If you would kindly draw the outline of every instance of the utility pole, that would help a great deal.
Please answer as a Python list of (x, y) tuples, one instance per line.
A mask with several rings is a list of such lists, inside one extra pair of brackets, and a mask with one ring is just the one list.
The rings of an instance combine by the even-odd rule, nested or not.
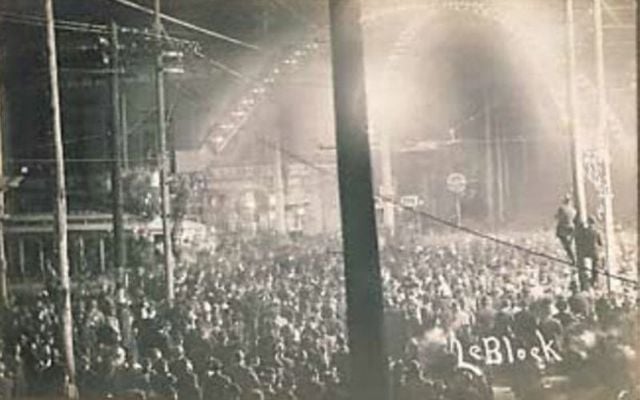
[[(380, 145), (381, 169), (381, 176), (382, 178), (381, 193), (384, 199), (391, 200), (395, 199), (395, 192), (393, 183), (392, 160), (392, 154), (389, 133), (388, 129), (384, 129), (379, 135)], [(391, 237), (395, 236), (395, 208), (392, 201), (384, 201), (382, 206), (383, 208), (383, 216), (384, 226)]]
[(65, 182), (64, 151), (62, 137), (62, 131), (56, 48), (54, 25), (53, 0), (45, 0), (45, 6), (48, 58), (50, 76), (51, 102), (55, 159), (55, 217), (54, 230), (56, 241), (55, 247), (59, 272), (61, 296), (62, 337), (64, 346), (66, 393), (68, 398), (77, 398), (78, 394), (76, 388), (73, 334), (73, 319), (72, 315), (69, 270), (67, 226), (67, 206)]
[(126, 263), (126, 245), (124, 227), (124, 207), (122, 175), (122, 139), (120, 106), (121, 108), (120, 89), (120, 66), (118, 28), (117, 24), (112, 21), (111, 26), (111, 71), (111, 115), (112, 119), (111, 124), (111, 135), (112, 165), (111, 177), (112, 181), (112, 205), (113, 223), (114, 255), (114, 270), (117, 274), (117, 285), (118, 289), (122, 289), (122, 284), (124, 268)]
[(486, 92), (485, 94), (485, 106), (484, 115), (485, 127), (484, 131), (485, 161), (485, 184), (487, 208), (487, 215), (492, 226), (495, 230), (496, 221), (495, 200), (495, 180), (493, 164), (493, 151), (492, 128), (492, 119), (490, 97)]
[(276, 232), (282, 235), (287, 235), (286, 212), (286, 197), (283, 173), (284, 173), (282, 155), (282, 135), (279, 129), (276, 133), (277, 136), (276, 141), (276, 145), (274, 149), (275, 162), (274, 168), (275, 190), (276, 188), (275, 199), (275, 204)]
[(388, 364), (384, 336), (384, 309), (372, 183), (370, 146), (368, 137), (360, 0), (329, 0), (330, 28), (333, 72), (333, 83), (336, 130), (337, 160), (345, 270), (348, 339), (351, 363), (351, 400), (389, 400)]
[(125, 171), (129, 169), (129, 145), (127, 115), (127, 107), (126, 90), (121, 88), (120, 95), (120, 114), (121, 126), (122, 150), (122, 165)]
[[(0, 190), (0, 310), (5, 309), (9, 303), (8, 295), (7, 272), (7, 267), (6, 252), (4, 242), (4, 227), (5, 205), (5, 191), (3, 187)], [(4, 127), (5, 97), (4, 74), (3, 66), (0, 63), (0, 181), (4, 181)], [(4, 48), (0, 48), (0, 60), (4, 60)]]
[[(566, 123), (570, 135), (572, 178), (574, 203), (577, 211), (576, 222), (576, 236), (580, 235), (586, 224), (586, 202), (584, 176), (583, 161), (583, 154), (580, 131), (577, 121), (576, 65), (575, 42), (575, 32), (573, 0), (566, 0), (566, 38), (567, 60), (567, 97), (568, 105), (567, 110), (568, 114)], [(588, 285), (584, 262), (584, 252), (578, 242), (576, 242), (576, 256), (579, 280), (581, 289), (587, 289)]]
[(502, 132), (498, 131), (494, 123), (493, 130), (494, 128), (493, 137), (493, 145), (495, 149), (496, 176), (497, 190), (497, 214), (499, 226), (502, 226), (504, 221), (505, 207), (505, 189), (504, 180), (505, 176), (504, 165), (504, 159), (502, 137)]
[(166, 300), (172, 306), (174, 299), (174, 264), (172, 244), (171, 240), (170, 213), (170, 197), (168, 181), (167, 148), (165, 109), (164, 78), (162, 43), (162, 29), (160, 7), (160, 0), (155, 0), (154, 5), (155, 32), (157, 48), (156, 71), (156, 80), (158, 124), (158, 154), (160, 174), (161, 206), (161, 213), (163, 236), (163, 259), (166, 283)]
[[(607, 129), (607, 104), (606, 83), (603, 28), (602, 9), (602, 0), (594, 0), (595, 50), (596, 61), (597, 83), (598, 101), (597, 122), (598, 136), (602, 142), (603, 172), (604, 186), (601, 193), (604, 209), (605, 241), (605, 254), (606, 270), (609, 275), (616, 264), (615, 257), (615, 238), (613, 208), (613, 194), (611, 178), (611, 168), (610, 145)], [(611, 278), (608, 274), (606, 278), (607, 288), (611, 292)]]

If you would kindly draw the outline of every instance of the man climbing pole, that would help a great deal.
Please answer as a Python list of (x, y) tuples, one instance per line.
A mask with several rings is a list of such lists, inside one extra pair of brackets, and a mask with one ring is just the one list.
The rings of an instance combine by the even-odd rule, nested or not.
[(576, 261), (573, 245), (575, 233), (575, 220), (577, 213), (572, 203), (571, 197), (568, 193), (563, 199), (561, 204), (556, 213), (555, 217), (557, 222), (556, 229), (556, 235), (560, 241), (571, 263), (575, 265)]
[(576, 245), (583, 250), (583, 258), (590, 260), (590, 284), (592, 287), (596, 285), (598, 280), (599, 270), (602, 264), (602, 255), (603, 241), (602, 236), (598, 229), (594, 218), (590, 216), (587, 220), (587, 224), (584, 228), (577, 231), (575, 237)]

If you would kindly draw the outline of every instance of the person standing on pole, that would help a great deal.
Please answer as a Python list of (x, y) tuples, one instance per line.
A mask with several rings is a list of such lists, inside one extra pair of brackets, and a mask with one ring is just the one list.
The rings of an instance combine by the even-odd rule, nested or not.
[(592, 287), (596, 285), (598, 280), (599, 270), (602, 263), (602, 250), (604, 242), (601, 234), (597, 228), (595, 219), (590, 216), (587, 220), (587, 225), (576, 232), (576, 245), (582, 249), (584, 259), (589, 259), (591, 267), (590, 284)]
[(563, 199), (561, 204), (557, 211), (555, 216), (556, 220), (556, 237), (560, 240), (561, 244), (572, 264), (576, 263), (575, 255), (573, 247), (575, 232), (575, 226), (574, 222), (577, 213), (572, 203), (571, 196), (567, 194)]

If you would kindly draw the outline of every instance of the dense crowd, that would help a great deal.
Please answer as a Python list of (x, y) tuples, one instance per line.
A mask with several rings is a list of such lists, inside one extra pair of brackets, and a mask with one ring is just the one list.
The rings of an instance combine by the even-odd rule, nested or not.
[[(345, 325), (344, 282), (339, 243), (325, 238), (278, 245), (275, 240), (226, 240), (215, 249), (184, 257), (176, 272), (176, 300), (171, 308), (164, 300), (164, 276), (159, 265), (141, 265), (128, 271), (125, 291), (109, 288), (73, 293), (73, 308), (77, 385), (82, 398), (233, 399), (262, 399), (339, 400), (347, 397), (350, 374)], [(595, 289), (588, 292), (576, 291), (574, 273), (565, 266), (505, 246), (454, 236), (441, 242), (407, 248), (386, 246), (382, 253), (387, 343), (393, 399), (492, 400), (494, 387), (507, 386), (522, 400), (545, 398), (545, 376), (567, 376), (566, 390), (599, 390), (604, 399), (636, 395), (632, 364), (637, 350), (634, 346), (636, 306), (633, 286), (612, 296)], [(66, 381), (54, 284), (36, 298), (17, 299), (4, 318), (0, 378), (0, 396), (12, 397), (59, 394)], [(563, 360), (529, 359), (506, 365), (488, 365), (478, 361), (478, 370), (461, 367), (454, 343), (464, 350), (492, 334), (524, 347), (537, 341), (539, 331)], [(542, 252), (558, 252), (552, 233), (515, 236), (519, 243)], [(635, 263), (635, 252), (629, 251), (623, 262)]]

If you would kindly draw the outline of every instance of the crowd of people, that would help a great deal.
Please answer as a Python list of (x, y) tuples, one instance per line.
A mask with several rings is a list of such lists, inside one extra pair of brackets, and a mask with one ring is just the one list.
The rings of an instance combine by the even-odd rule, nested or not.
[[(176, 271), (176, 296), (171, 306), (165, 300), (163, 268), (152, 262), (129, 269), (124, 290), (111, 287), (74, 291), (73, 303), (76, 382), (81, 398), (189, 399), (265, 399), (336, 400), (348, 398), (350, 373), (345, 316), (343, 265), (339, 242), (324, 238), (282, 243), (275, 239), (238, 239), (221, 241), (217, 249), (184, 256)], [(515, 248), (454, 235), (445, 241), (406, 248), (386, 245), (381, 253), (391, 397), (400, 400), (493, 400), (495, 387), (506, 386), (521, 400), (542, 399), (549, 394), (545, 377), (566, 376), (565, 391), (599, 391), (601, 399), (630, 398), (637, 393), (631, 365), (638, 349), (634, 347), (636, 307), (635, 288), (622, 286), (613, 296), (593, 287), (588, 293), (577, 290), (574, 271), (550, 260), (526, 254)], [(65, 372), (56, 286), (51, 285), (36, 297), (17, 298), (4, 316), (0, 373), (0, 394), (6, 397), (47, 396), (61, 392), (69, 378)], [(472, 345), (492, 336), (529, 348), (542, 339), (560, 356), (555, 360), (530, 359), (496, 365), (473, 359), (479, 370), (464, 368), (460, 360)], [(516, 242), (540, 252), (557, 252), (552, 232), (511, 236)], [(635, 254), (624, 254), (625, 263), (635, 263)]]

